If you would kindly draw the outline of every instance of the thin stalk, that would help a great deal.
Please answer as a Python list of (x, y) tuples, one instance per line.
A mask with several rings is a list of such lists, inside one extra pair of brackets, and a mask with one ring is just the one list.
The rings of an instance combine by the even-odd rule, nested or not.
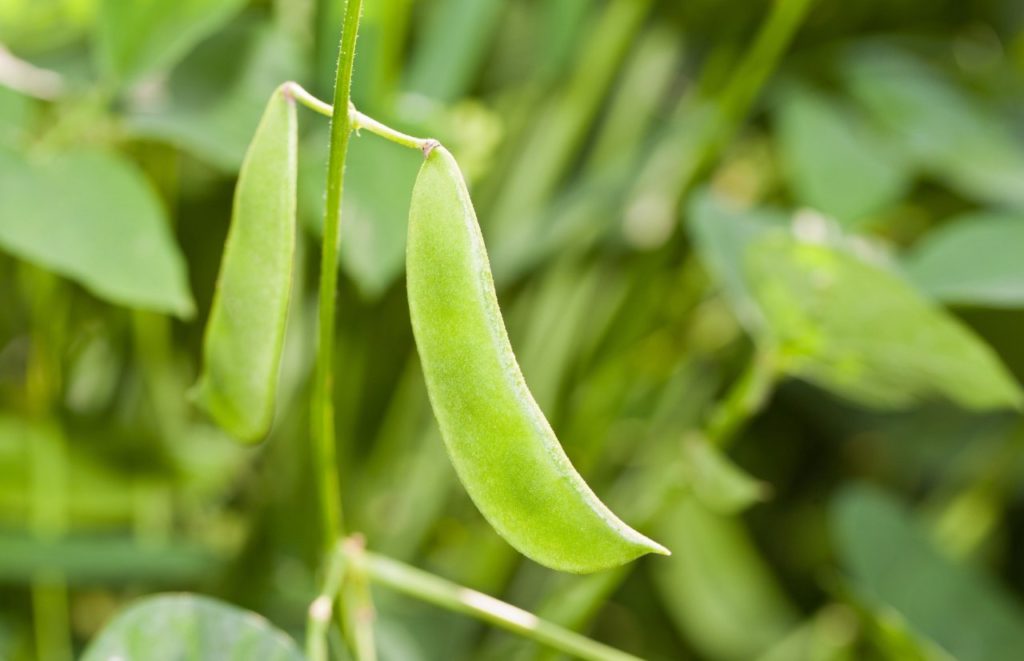
[[(60, 348), (63, 344), (66, 318), (66, 301), (61, 294), (59, 281), (51, 274), (26, 265), (23, 272), (25, 292), (33, 303), (30, 308), (32, 331), (25, 385), (25, 406), (31, 425), (29, 476), (31, 488), (28, 526), (37, 541), (56, 543), (65, 534), (67, 526), (67, 471), (66, 440), (53, 418), (61, 380)], [(69, 597), (65, 575), (58, 568), (45, 568), (33, 573), (31, 588), (33, 626), (37, 658), (59, 661), (73, 658), (69, 614)]]
[(762, 350), (755, 354), (750, 360), (743, 373), (712, 412), (705, 427), (705, 436), (711, 444), (721, 447), (727, 446), (749, 422), (752, 417), (759, 411), (773, 390), (779, 372), (776, 359), (770, 350)]
[(343, 525), (334, 420), (333, 392), (334, 376), (334, 347), (336, 332), (337, 274), (343, 190), (343, 178), (351, 125), (348, 109), (356, 40), (361, 10), (361, 0), (348, 0), (345, 9), (335, 83), (334, 106), (345, 109), (344, 113), (332, 114), (323, 232), (321, 272), (319, 287), (318, 344), (315, 381), (312, 397), (313, 422), (310, 428), (315, 469), (319, 475), (319, 493), (323, 549), (328, 554), (335, 540), (340, 538)]
[(625, 653), (552, 623), (541, 619), (529, 612), (480, 592), (462, 586), (395, 560), (366, 551), (364, 556), (366, 573), (373, 582), (455, 612), (466, 614), (578, 658), (593, 661), (638, 661), (638, 657)]
[[(439, 145), (438, 141), (428, 138), (418, 138), (404, 133), (386, 125), (379, 121), (357, 110), (350, 101), (348, 107), (348, 117), (351, 130), (358, 132), (363, 129), (403, 146), (421, 150), (426, 156), (435, 147)], [(307, 108), (327, 117), (333, 117), (335, 107), (323, 101), (311, 94), (297, 83), (290, 81), (282, 85), (283, 92)]]
[(38, 67), (17, 57), (0, 44), (0, 85), (8, 87), (23, 94), (45, 101), (54, 101), (67, 92), (67, 86), (62, 75), (54, 71)]
[(308, 611), (306, 635), (306, 656), (312, 661), (328, 661), (328, 655), (327, 634), (332, 617), (334, 604), (338, 597), (346, 571), (346, 556), (339, 542), (336, 548), (329, 557), (327, 569), (319, 595), (311, 603)]
[(354, 535), (343, 543), (342, 551), (346, 554), (349, 570), (342, 594), (346, 618), (347, 634), (352, 643), (357, 661), (376, 661), (377, 657), (374, 630), (375, 611), (373, 606), (366, 566), (365, 541), (361, 535)]
[(417, 138), (396, 130), (356, 110), (354, 106), (350, 106), (350, 115), (353, 119), (353, 130), (365, 129), (379, 136), (406, 147), (417, 149), (423, 152), (424, 156), (429, 155), (430, 151), (441, 144), (436, 140)]
[(333, 106), (327, 102), (323, 101), (312, 94), (296, 82), (289, 81), (282, 84), (280, 88), (283, 93), (309, 109), (329, 118), (333, 118)]

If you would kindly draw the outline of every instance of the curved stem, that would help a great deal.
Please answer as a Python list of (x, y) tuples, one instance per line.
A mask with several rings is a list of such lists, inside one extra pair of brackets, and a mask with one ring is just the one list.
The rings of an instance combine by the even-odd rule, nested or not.
[(396, 130), (356, 110), (354, 106), (350, 106), (349, 112), (353, 120), (353, 130), (365, 129), (379, 136), (406, 147), (418, 149), (423, 152), (424, 156), (428, 156), (431, 151), (440, 144), (437, 140), (417, 138)]
[(330, 104), (316, 97), (295, 81), (287, 81), (281, 85), (281, 91), (285, 94), (306, 107), (311, 110), (329, 118), (333, 118), (333, 106)]
[[(436, 140), (429, 138), (418, 138), (399, 131), (357, 110), (350, 100), (347, 108), (350, 128), (357, 132), (363, 129), (403, 146), (421, 150), (425, 156), (429, 154), (431, 150), (441, 144)], [(282, 91), (296, 101), (317, 113), (327, 117), (333, 117), (335, 107), (317, 98), (294, 81), (288, 81), (281, 86)]]
[(45, 101), (54, 101), (67, 92), (67, 86), (62, 75), (54, 71), (38, 67), (17, 57), (0, 44), (0, 86), (5, 86), (23, 94)]
[(593, 661), (639, 661), (636, 657), (539, 618), (533, 614), (480, 592), (462, 586), (393, 559), (363, 550), (366, 574), (371, 581), (455, 612), (466, 614), (576, 657)]
[(337, 272), (345, 161), (351, 128), (351, 121), (348, 112), (356, 39), (361, 11), (361, 0), (347, 0), (341, 37), (334, 95), (335, 107), (344, 108), (345, 112), (332, 115), (322, 246), (321, 272), (319, 288), (318, 349), (313, 397), (313, 418), (311, 426), (314, 466), (319, 475), (319, 493), (323, 547), (327, 554), (343, 529), (334, 422), (333, 392), (334, 374), (334, 348), (336, 329)]

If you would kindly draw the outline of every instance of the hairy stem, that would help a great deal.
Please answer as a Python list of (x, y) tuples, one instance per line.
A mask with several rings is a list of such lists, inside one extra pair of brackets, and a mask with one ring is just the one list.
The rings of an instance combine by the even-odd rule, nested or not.
[(321, 514), (321, 530), (324, 553), (329, 553), (336, 539), (340, 537), (343, 526), (334, 420), (333, 392), (334, 378), (334, 350), (336, 327), (337, 272), (343, 192), (343, 178), (351, 125), (348, 113), (356, 39), (361, 11), (361, 0), (348, 0), (346, 4), (336, 75), (334, 106), (345, 110), (332, 116), (322, 245), (321, 274), (319, 288), (318, 347), (312, 406), (313, 418), (311, 426), (314, 466), (319, 475), (319, 495)]

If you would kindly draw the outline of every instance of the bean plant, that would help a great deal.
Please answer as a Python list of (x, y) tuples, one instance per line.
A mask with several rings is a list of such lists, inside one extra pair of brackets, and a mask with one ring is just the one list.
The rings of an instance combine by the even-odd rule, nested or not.
[(1015, 659), (1024, 642), (1018, 559), (1024, 360), (1018, 341), (1024, 307), (1023, 16), (1014, 0), (974, 3), (711, 2), (434, 0), (15, 1), (0, 4), (0, 368), (0, 658), (45, 660), (276, 659), (761, 659)]

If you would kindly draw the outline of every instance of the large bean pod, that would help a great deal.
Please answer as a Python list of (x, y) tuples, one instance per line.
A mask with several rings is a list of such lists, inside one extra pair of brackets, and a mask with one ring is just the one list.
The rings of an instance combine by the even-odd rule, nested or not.
[(280, 88), (272, 95), (247, 152), (236, 185), (232, 216), (205, 336), (203, 371), (192, 393), (193, 399), (224, 429), (241, 440), (254, 443), (266, 435), (271, 425), (291, 287), (296, 229), (297, 126), (294, 101)]
[(516, 549), (541, 564), (562, 571), (585, 573), (618, 566), (648, 552), (667, 553), (665, 548), (624, 524), (600, 501), (571, 464), (546, 419), (528, 389), (512, 351), (496, 297), (487, 254), (472, 204), (455, 160), (442, 146), (431, 150), (418, 175), (411, 202), (407, 255), (407, 283), (412, 325), (430, 397), (447, 449), (462, 483), (485, 518)]

